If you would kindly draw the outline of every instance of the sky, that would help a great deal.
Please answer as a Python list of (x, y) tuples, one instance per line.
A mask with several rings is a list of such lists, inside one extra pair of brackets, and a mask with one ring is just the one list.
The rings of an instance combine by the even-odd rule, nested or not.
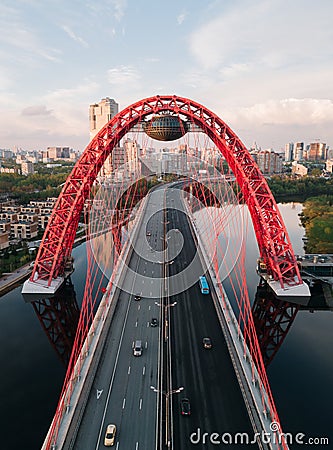
[(137, 101), (150, 96), (175, 94), (199, 102), (222, 118), (249, 148), (255, 141), (259, 147), (280, 150), (288, 142), (302, 141), (308, 143), (319, 139), (333, 147), (333, 4), (330, 0), (49, 0), (2, 0), (0, 6), (0, 148), (44, 149), (48, 146), (68, 146), (82, 152), (89, 142), (88, 106), (106, 97), (114, 98), (119, 104), (120, 110)]

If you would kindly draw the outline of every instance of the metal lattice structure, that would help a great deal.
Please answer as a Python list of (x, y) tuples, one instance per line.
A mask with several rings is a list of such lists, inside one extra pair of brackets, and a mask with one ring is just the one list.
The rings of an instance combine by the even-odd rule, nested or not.
[(291, 303), (278, 299), (270, 292), (267, 289), (258, 287), (252, 310), (253, 319), (256, 330), (258, 340), (264, 363), (266, 367), (271, 363), (280, 348), (296, 318), (300, 305)]
[(223, 155), (234, 174), (248, 206), (252, 219), (261, 257), (266, 265), (268, 274), (284, 288), (302, 283), (298, 267), (286, 229), (274, 198), (264, 177), (243, 143), (231, 129), (215, 114), (203, 106), (189, 99), (174, 96), (155, 96), (141, 100), (127, 107), (111, 119), (88, 145), (69, 176), (55, 205), (41, 243), (32, 275), (30, 281), (47, 280), (49, 286), (53, 278), (63, 275), (66, 263), (70, 256), (80, 215), (91, 188), (105, 160), (126, 133), (148, 116), (159, 114), (169, 111), (191, 122), (201, 129), (214, 143)]

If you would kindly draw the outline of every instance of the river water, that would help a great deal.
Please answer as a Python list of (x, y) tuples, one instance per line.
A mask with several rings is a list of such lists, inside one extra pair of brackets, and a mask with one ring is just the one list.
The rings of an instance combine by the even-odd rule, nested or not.
[[(72, 250), (75, 261), (75, 270), (71, 277), (72, 286), (68, 286), (60, 293), (58, 305), (63, 305), (62, 299), (66, 299), (66, 307), (58, 322), (54, 321), (58, 312), (48, 304), (40, 303), (38, 311), (21, 296), (21, 286), (0, 298), (0, 359), (1, 363), (0, 382), (0, 450), (17, 450), (23, 448), (30, 450), (38, 450), (41, 446), (53, 416), (65, 373), (65, 365), (69, 350), (68, 343), (53, 339), (57, 343), (52, 346), (48, 336), (54, 336), (55, 322), (59, 324), (71, 317), (67, 324), (69, 339), (73, 329), (83, 295), (86, 270), (86, 260), (85, 243)], [(332, 346), (333, 338), (332, 313), (325, 311), (299, 311), (282, 345), (267, 369), (268, 375), (284, 432), (305, 434), (304, 442), (310, 437), (330, 437), (330, 446), (316, 446), (316, 448), (333, 448), (332, 416), (333, 354)], [(303, 205), (297, 203), (279, 204), (280, 210), (285, 222), (296, 254), (303, 254), (303, 242), (304, 230), (300, 225), (298, 215)], [(247, 280), (251, 299), (254, 299), (258, 281), (255, 269), (258, 250), (253, 230), (250, 230), (247, 245)], [(300, 448), (304, 446), (291, 445), (291, 448)], [(220, 433), (228, 430), (213, 430)]]

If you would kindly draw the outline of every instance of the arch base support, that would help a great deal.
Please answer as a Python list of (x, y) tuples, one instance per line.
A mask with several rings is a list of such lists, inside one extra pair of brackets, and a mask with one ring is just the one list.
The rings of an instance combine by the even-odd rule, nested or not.
[(64, 277), (59, 277), (52, 279), (51, 283), (48, 283), (48, 280), (38, 279), (40, 280), (31, 281), (30, 279), (25, 281), (22, 288), (22, 294), (41, 294), (52, 295), (60, 288), (63, 283), (65, 279)]
[(289, 302), (302, 305), (307, 305), (311, 295), (309, 287), (305, 282), (292, 286), (285, 285), (282, 289), (280, 282), (272, 280), (267, 276), (261, 275), (261, 277), (267, 281), (267, 284), (277, 298), (282, 299)]

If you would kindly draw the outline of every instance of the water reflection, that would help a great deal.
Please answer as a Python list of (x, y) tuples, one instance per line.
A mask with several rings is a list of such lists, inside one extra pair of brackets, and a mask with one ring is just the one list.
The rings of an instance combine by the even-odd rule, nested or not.
[(325, 292), (325, 286), (322, 282), (317, 282), (310, 286), (311, 296), (308, 305), (299, 305), (276, 298), (272, 292), (264, 282), (260, 282), (257, 288), (255, 299), (252, 309), (253, 318), (263, 359), (266, 368), (271, 363), (287, 335), (294, 321), (299, 310), (306, 310), (310, 312), (319, 311), (332, 311), (333, 307)]
[(268, 288), (266, 284), (260, 283), (257, 288), (255, 299), (252, 309), (253, 318), (265, 367), (269, 365), (281, 346), (295, 319), (300, 306), (276, 298)]
[(54, 296), (47, 298), (36, 298), (36, 296), (24, 296), (25, 301), (31, 304), (46, 335), (49, 341), (62, 363), (67, 366), (70, 356), (76, 332), (80, 312), (76, 297), (75, 289), (70, 277), (65, 280), (62, 287), (56, 292)]

